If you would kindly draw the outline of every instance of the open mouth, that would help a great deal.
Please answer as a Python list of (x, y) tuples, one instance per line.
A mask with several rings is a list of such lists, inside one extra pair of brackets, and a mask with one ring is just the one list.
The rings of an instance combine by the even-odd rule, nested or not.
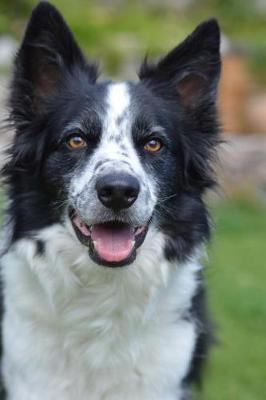
[(111, 267), (122, 266), (132, 263), (136, 256), (136, 250), (144, 241), (148, 228), (148, 224), (136, 227), (126, 223), (115, 221), (111, 221), (102, 223), (98, 223), (90, 226), (85, 223), (75, 211), (70, 211), (70, 218), (75, 231), (78, 238), (82, 244), (88, 247), (91, 258), (98, 264)]

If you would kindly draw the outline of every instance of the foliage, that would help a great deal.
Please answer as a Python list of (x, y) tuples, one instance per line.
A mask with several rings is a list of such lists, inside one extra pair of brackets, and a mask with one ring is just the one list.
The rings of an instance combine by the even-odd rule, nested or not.
[[(261, 79), (266, 81), (265, 73), (266, 61), (265, 29), (266, 15), (254, 7), (254, 3), (247, 0), (212, 0), (195, 1), (185, 10), (163, 5), (161, 1), (145, 2), (130, 0), (111, 1), (103, 0), (55, 0), (51, 2), (62, 11), (87, 53), (93, 57), (103, 59), (108, 72), (116, 75), (128, 58), (133, 59), (141, 59), (148, 48), (151, 54), (157, 55), (174, 46), (202, 20), (212, 16), (217, 16), (225, 33), (236, 41), (243, 44), (244, 50), (250, 53), (252, 62), (256, 72)], [(24, 29), (25, 21), (36, 0), (1, 0), (0, 27), (0, 33), (8, 31), (20, 38)]]
[(266, 271), (265, 267), (266, 251), (265, 245), (266, 231), (266, 208), (251, 202), (242, 200), (237, 202), (228, 202), (218, 207), (215, 211), (217, 229), (210, 253), (210, 264), (206, 271), (209, 284), (210, 303), (217, 325), (218, 342), (214, 349), (208, 371), (202, 396), (202, 400), (225, 400), (229, 399), (240, 400), (264, 400), (266, 391), (266, 363), (266, 349), (264, 342), (266, 327), (266, 294), (265, 289)]

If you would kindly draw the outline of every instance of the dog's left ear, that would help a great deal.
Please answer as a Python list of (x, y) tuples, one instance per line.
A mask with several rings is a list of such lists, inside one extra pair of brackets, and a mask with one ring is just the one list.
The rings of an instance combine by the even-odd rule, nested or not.
[(167, 98), (178, 98), (180, 104), (186, 108), (193, 108), (203, 101), (208, 97), (214, 99), (215, 97), (220, 71), (220, 32), (218, 24), (214, 18), (199, 25), (193, 33), (155, 65), (149, 65), (146, 59), (141, 67), (139, 75), (140, 79), (158, 94)]

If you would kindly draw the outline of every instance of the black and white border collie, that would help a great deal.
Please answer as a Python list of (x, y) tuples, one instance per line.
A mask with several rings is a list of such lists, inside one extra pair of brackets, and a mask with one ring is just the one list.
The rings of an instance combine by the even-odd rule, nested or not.
[(2, 263), (3, 299), (2, 350), (3, 400), (183, 400), (189, 398), (189, 385), (200, 377), (202, 362), (207, 353), (210, 332), (199, 258), (209, 237), (208, 215), (202, 197), (206, 189), (213, 185), (212, 162), (218, 140), (218, 127), (216, 113), (216, 93), (220, 70), (219, 28), (215, 19), (204, 22), (176, 48), (154, 65), (145, 61), (140, 70), (138, 83), (98, 81), (96, 66), (85, 59), (72, 34), (59, 12), (47, 2), (41, 2), (33, 12), (22, 44), (16, 58), (10, 97), (10, 120), (15, 131), (15, 136), (9, 152), (9, 160), (3, 170), (9, 198), (4, 235), (6, 240)]

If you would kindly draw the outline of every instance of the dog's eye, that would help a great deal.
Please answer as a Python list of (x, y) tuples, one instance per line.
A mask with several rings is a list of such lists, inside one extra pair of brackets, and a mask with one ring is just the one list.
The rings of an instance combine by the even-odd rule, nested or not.
[(67, 145), (71, 150), (75, 150), (80, 149), (87, 147), (87, 143), (85, 139), (81, 136), (77, 134), (78, 135), (71, 135), (66, 141)]
[(149, 152), (154, 153), (160, 151), (163, 146), (163, 145), (160, 139), (151, 139), (144, 145), (144, 149)]

